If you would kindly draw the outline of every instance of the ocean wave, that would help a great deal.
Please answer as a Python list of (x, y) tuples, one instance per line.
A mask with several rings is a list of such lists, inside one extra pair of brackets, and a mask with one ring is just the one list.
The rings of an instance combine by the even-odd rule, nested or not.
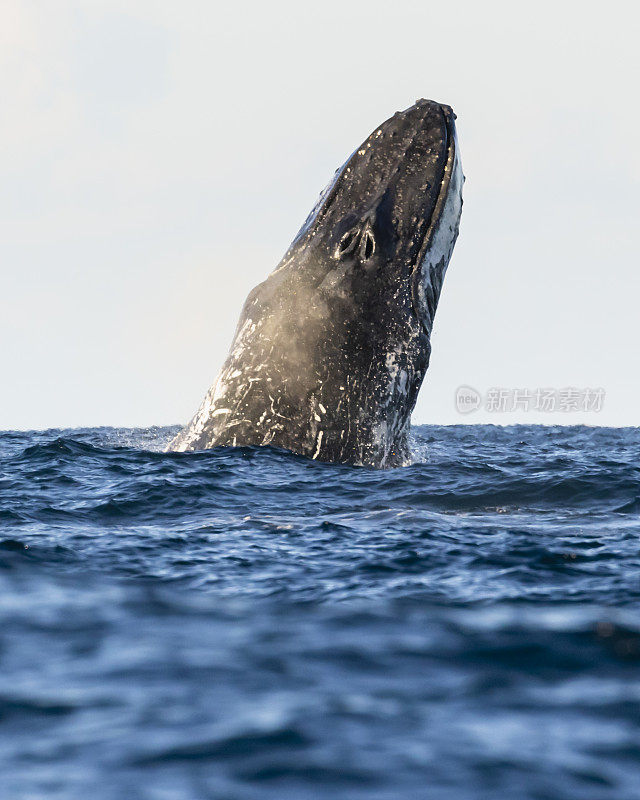
[(414, 464), (389, 471), (321, 464), (272, 448), (223, 448), (201, 453), (163, 453), (176, 428), (62, 430), (0, 433), (0, 720), (4, 726), (0, 762), (8, 796), (112, 800), (123, 797), (335, 798), (396, 799), (400, 797), (609, 800), (635, 796), (640, 738), (640, 630), (637, 623), (640, 604), (640, 431), (632, 429), (459, 426), (420, 426), (413, 431)]

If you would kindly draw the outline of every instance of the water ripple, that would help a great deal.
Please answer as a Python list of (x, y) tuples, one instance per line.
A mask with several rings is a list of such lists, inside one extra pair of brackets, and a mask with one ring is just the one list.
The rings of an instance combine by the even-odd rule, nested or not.
[(204, 453), (163, 453), (175, 427), (0, 433), (0, 763), (6, 797), (15, 798), (254, 798), (510, 798), (619, 800), (637, 795), (640, 718), (640, 432), (635, 429), (467, 426), (415, 428), (412, 466), (386, 471), (320, 464), (271, 448), (226, 448)]

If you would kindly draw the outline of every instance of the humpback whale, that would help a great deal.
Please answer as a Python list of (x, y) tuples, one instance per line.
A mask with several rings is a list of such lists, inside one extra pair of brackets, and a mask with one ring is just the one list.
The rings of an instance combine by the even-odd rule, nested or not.
[(243, 308), (228, 356), (195, 416), (167, 447), (182, 452), (221, 446), (272, 445), (321, 461), (386, 468), (410, 463), (408, 437), (410, 418), (430, 359), (430, 337), (445, 272), (457, 237), (462, 204), (463, 176), (452, 108), (424, 98), (381, 124), (336, 172), (275, 270), (250, 292)]

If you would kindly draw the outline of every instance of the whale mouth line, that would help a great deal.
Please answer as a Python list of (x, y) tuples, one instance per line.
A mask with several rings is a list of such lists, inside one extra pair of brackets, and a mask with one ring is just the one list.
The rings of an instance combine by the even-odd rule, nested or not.
[(446, 156), (439, 183), (438, 194), (433, 209), (429, 223), (426, 228), (421, 246), (418, 253), (418, 264), (413, 267), (421, 265), (424, 254), (425, 245), (429, 240), (440, 218), (445, 204), (453, 167), (455, 156), (455, 137), (452, 119), (452, 112), (446, 110), (441, 106), (441, 111), (446, 123)]
[[(451, 108), (441, 105), (440, 108), (446, 123), (446, 157), (439, 185), (438, 193), (429, 222), (425, 230), (412, 270), (411, 282), (412, 286), (412, 305), (416, 314), (427, 334), (431, 333), (419, 309), (419, 305), (417, 301), (417, 285), (420, 280), (422, 270), (430, 243), (440, 222), (446, 205), (457, 154), (456, 150), (455, 117)], [(431, 313), (431, 322), (435, 313), (435, 307)]]

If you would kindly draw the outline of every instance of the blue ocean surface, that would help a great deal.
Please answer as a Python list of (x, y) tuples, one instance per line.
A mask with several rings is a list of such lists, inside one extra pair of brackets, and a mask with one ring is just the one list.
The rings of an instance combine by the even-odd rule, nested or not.
[(387, 471), (322, 464), (271, 448), (238, 448), (186, 454), (161, 452), (176, 428), (129, 430), (103, 428), (0, 433), (0, 795), (3, 800), (280, 800), (369, 799), (632, 800), (640, 795), (640, 430), (581, 427), (420, 426), (413, 430), (413, 465)]

